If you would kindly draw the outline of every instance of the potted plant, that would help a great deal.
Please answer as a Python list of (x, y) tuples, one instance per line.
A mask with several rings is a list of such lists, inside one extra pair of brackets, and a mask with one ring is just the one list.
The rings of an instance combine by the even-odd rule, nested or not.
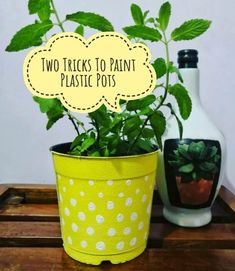
[(213, 183), (216, 174), (219, 170), (218, 167), (218, 163), (220, 159), (220, 155), (218, 153), (218, 148), (215, 146), (206, 146), (202, 140), (198, 142), (192, 142), (189, 144), (179, 144), (177, 149), (173, 151), (173, 152), (170, 156), (169, 164), (173, 167), (177, 186), (180, 197), (182, 204), (197, 205), (203, 204), (207, 202), (210, 196)]
[[(165, 82), (156, 84), (156, 92), (157, 96), (153, 94), (138, 100), (128, 101), (121, 101), (122, 113), (111, 112), (104, 106), (87, 115), (87, 123), (83, 123), (78, 116), (67, 110), (58, 99), (45, 99), (34, 97), (39, 106), (42, 113), (46, 114), (48, 120), (46, 128), (49, 129), (59, 120), (66, 117), (70, 120), (76, 132), (76, 137), (72, 143), (59, 144), (51, 148), (55, 167), (62, 236), (65, 250), (71, 257), (85, 263), (98, 264), (104, 260), (109, 260), (113, 263), (124, 262), (137, 256), (145, 249), (148, 236), (151, 206), (157, 162), (157, 151), (162, 148), (161, 138), (165, 131), (167, 121), (162, 109), (167, 108), (178, 122), (180, 137), (182, 136), (183, 128), (180, 117), (168, 100), (168, 96), (174, 96), (178, 102), (180, 115), (184, 120), (189, 117), (191, 109), (191, 101), (186, 90), (182, 84), (178, 84), (177, 93), (170, 85), (170, 74), (176, 73), (181, 81), (183, 81), (178, 70), (170, 60), (169, 53), (169, 43), (173, 40), (177, 41), (196, 37), (203, 33), (210, 26), (207, 20), (198, 19), (189, 21), (173, 31), (169, 40), (166, 36), (166, 32), (171, 14), (171, 7), (168, 1), (161, 6), (158, 18), (149, 17), (149, 11), (143, 12), (137, 4), (130, 6), (135, 25), (123, 28), (129, 38), (139, 42), (146, 40), (163, 43), (166, 50), (166, 59), (158, 58), (153, 63), (158, 79), (165, 76)], [(65, 31), (65, 22), (71, 21), (76, 23), (75, 32), (83, 36), (85, 26), (101, 31), (114, 31), (112, 24), (106, 19), (98, 14), (80, 11), (66, 16), (64, 20), (60, 19), (54, 4), (53, 0), (29, 0), (28, 6), (30, 14), (37, 14), (38, 18), (34, 23), (23, 28), (17, 32), (5, 50), (10, 51), (17, 51), (40, 45), (47, 41), (46, 33), (55, 28)]]

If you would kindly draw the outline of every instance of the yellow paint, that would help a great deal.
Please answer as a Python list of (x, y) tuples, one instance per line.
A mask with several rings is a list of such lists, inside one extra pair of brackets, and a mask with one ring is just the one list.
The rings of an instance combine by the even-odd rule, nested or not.
[(53, 156), (57, 180), (57, 186), (61, 224), (61, 228), (65, 251), (73, 258), (82, 262), (96, 265), (108, 260), (115, 264), (133, 259), (143, 252), (146, 246), (149, 229), (153, 189), (154, 189), (156, 166), (157, 168), (157, 152), (141, 155), (125, 157), (103, 158), (69, 156), (53, 152)]
[(151, 64), (151, 54), (149, 49), (145, 45), (137, 43), (133, 44), (123, 35), (115, 32), (108, 32), (95, 34), (86, 40), (81, 36), (75, 33), (65, 32), (53, 36), (48, 42), (45, 47), (37, 48), (29, 52), (24, 63), (24, 79), (27, 87), (33, 95), (45, 98), (51, 98), (58, 97), (66, 108), (72, 111), (84, 113), (95, 111), (104, 103), (110, 110), (118, 112), (122, 110), (119, 105), (119, 99), (128, 100), (132, 100), (141, 98), (151, 93), (155, 87), (156, 83), (156, 74)]

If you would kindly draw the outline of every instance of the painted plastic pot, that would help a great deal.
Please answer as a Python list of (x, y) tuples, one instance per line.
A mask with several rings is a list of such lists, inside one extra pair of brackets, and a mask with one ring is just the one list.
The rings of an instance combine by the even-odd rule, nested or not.
[(58, 145), (51, 148), (57, 180), (57, 188), (62, 236), (64, 248), (68, 255), (81, 262), (89, 264), (97, 265), (104, 261), (109, 261), (115, 264), (124, 262), (133, 259), (142, 253), (146, 247), (149, 229), (150, 218), (157, 162), (157, 152), (141, 155), (125, 157), (104, 158), (100, 157), (78, 157), (65, 154), (68, 150), (70, 143)]

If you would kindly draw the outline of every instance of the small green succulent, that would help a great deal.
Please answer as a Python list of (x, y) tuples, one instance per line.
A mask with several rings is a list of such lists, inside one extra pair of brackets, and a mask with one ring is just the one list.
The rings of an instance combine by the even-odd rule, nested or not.
[(174, 168), (176, 175), (181, 177), (182, 182), (191, 182), (192, 180), (199, 181), (200, 179), (213, 180), (215, 175), (219, 170), (219, 166), (220, 156), (218, 153), (218, 148), (215, 146), (206, 146), (202, 140), (198, 142), (192, 142), (189, 144), (180, 144), (177, 149), (172, 152), (174, 153), (170, 155), (171, 160), (168, 161), (170, 165)]

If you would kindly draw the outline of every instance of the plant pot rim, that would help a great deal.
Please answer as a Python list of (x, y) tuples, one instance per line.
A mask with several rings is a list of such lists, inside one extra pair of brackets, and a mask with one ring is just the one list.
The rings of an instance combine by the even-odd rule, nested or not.
[(84, 156), (80, 156), (68, 154), (66, 152), (68, 151), (71, 144), (71, 142), (65, 142), (67, 143), (62, 143), (51, 146), (49, 149), (52, 154), (55, 154), (61, 156), (70, 158), (88, 160), (86, 159), (101, 160), (114, 160), (126, 158), (134, 158), (146, 156), (153, 154), (157, 154), (159, 152), (159, 148), (154, 151), (148, 153), (133, 155), (114, 156), (108, 157), (102, 157)]

